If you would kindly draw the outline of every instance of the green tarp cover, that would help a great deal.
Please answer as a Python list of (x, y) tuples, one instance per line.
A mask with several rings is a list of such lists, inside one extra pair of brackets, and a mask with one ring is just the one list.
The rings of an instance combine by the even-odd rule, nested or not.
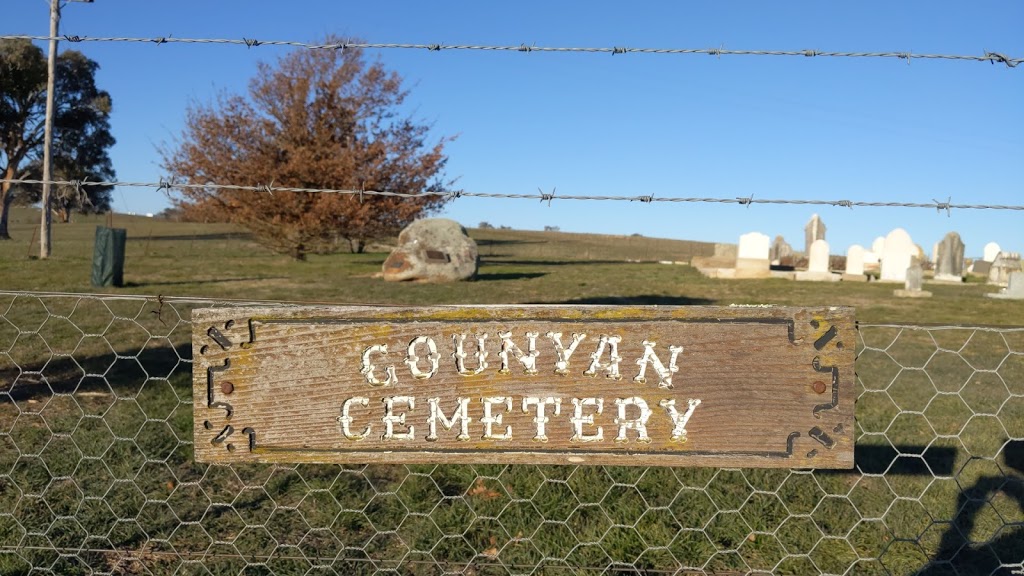
[(96, 230), (91, 282), (93, 286), (100, 287), (114, 286), (119, 287), (123, 286), (123, 273), (125, 256), (126, 230), (122, 229), (98, 226)]

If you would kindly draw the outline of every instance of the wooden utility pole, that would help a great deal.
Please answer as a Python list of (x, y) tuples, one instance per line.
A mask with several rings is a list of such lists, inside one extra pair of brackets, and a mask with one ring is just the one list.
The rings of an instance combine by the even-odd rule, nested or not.
[(40, 259), (47, 259), (51, 253), (51, 189), (52, 171), (51, 158), (54, 104), (57, 47), (58, 43), (57, 39), (60, 17), (60, 7), (59, 0), (50, 0), (50, 32), (48, 62), (48, 71), (45, 118), (44, 123), (44, 138), (42, 187), (40, 240)]

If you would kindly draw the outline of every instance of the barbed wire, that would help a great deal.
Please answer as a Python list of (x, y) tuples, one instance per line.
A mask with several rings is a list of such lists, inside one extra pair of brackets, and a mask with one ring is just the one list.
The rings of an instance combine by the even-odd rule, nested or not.
[(858, 201), (842, 199), (790, 199), (743, 197), (687, 197), (644, 195), (565, 195), (550, 193), (506, 193), (474, 192), (462, 190), (426, 191), (416, 193), (355, 189), (304, 188), (277, 186), (272, 183), (251, 185), (207, 183), (181, 183), (162, 179), (158, 182), (88, 181), (80, 180), (0, 179), (0, 183), (39, 185), (46, 183), (59, 186), (86, 187), (106, 187), (113, 186), (147, 188), (168, 192), (175, 190), (211, 190), (244, 191), (270, 194), (279, 193), (306, 193), (333, 194), (357, 196), (361, 199), (365, 196), (393, 197), (410, 199), (430, 196), (454, 199), (465, 197), (479, 198), (536, 200), (550, 205), (553, 200), (638, 202), (646, 204), (653, 203), (704, 203), (735, 204), (749, 207), (753, 204), (778, 205), (804, 205), (845, 207), (918, 208), (934, 209), (940, 213), (945, 211), (948, 217), (953, 209), (1024, 211), (1024, 205), (978, 204), (953, 204), (950, 197), (945, 201), (933, 200), (929, 202)]
[(1024, 58), (1014, 58), (998, 52), (984, 51), (984, 55), (956, 54), (916, 54), (910, 51), (824, 51), (811, 49), (797, 50), (756, 50), (716, 48), (670, 48), (617, 46), (609, 47), (582, 47), (538, 46), (534, 44), (504, 45), (386, 43), (349, 42), (320, 43), (280, 40), (262, 40), (254, 38), (176, 38), (172, 36), (152, 37), (94, 37), (67, 34), (55, 37), (38, 35), (2, 35), (0, 39), (26, 39), (36, 41), (63, 40), (75, 43), (88, 42), (111, 42), (126, 43), (236, 45), (251, 48), (262, 46), (278, 46), (319, 50), (371, 49), (381, 50), (390, 49), (424, 50), (438, 52), (445, 50), (503, 52), (591, 53), (616, 55), (623, 54), (644, 54), (734, 56), (786, 56), (840, 58), (894, 58), (909, 61), (916, 59), (988, 62), (992, 64), (1001, 63), (1013, 68), (1024, 62)]

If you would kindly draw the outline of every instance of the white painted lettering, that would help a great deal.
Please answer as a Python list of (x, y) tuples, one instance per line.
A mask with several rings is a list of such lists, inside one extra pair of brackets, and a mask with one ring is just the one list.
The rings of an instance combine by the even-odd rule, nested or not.
[(483, 416), (479, 419), (484, 428), (482, 439), (487, 440), (512, 440), (512, 430), (510, 425), (506, 426), (504, 434), (494, 434), (493, 429), (493, 425), (502, 425), (502, 414), (492, 415), (492, 406), (499, 405), (504, 405), (507, 412), (512, 411), (512, 397), (485, 397), (481, 399), (483, 406)]
[(459, 374), (463, 376), (469, 376), (481, 374), (488, 366), (486, 361), (487, 353), (485, 346), (485, 341), (488, 336), (485, 332), (481, 334), (476, 334), (477, 344), (477, 350), (476, 355), (477, 363), (477, 368), (471, 371), (466, 369), (465, 362), (467, 355), (464, 349), (464, 344), (467, 334), (452, 334), (455, 351), (452, 355), (455, 360), (456, 369)]
[(685, 442), (687, 438), (687, 432), (685, 428), (688, 422), (695, 410), (701, 403), (701, 399), (688, 399), (688, 408), (684, 413), (680, 414), (676, 408), (674, 399), (663, 399), (659, 403), (668, 413), (673, 423), (673, 428), (671, 440), (678, 442)]
[[(414, 378), (419, 379), (428, 379), (438, 372), (440, 356), (435, 342), (432, 338), (424, 336), (419, 336), (411, 341), (408, 347), (408, 353), (405, 362), (409, 367), (410, 371)], [(422, 372), (419, 368), (418, 363), (420, 359), (416, 353), (416, 347), (422, 344), (426, 344), (428, 352), (427, 358), (430, 362), (430, 368), (428, 372)]]
[(526, 335), (528, 342), (528, 352), (524, 353), (511, 339), (512, 333), (509, 331), (505, 332), (499, 332), (498, 335), (502, 340), (501, 349), (499, 353), (501, 360), (501, 367), (498, 373), (505, 374), (510, 374), (509, 361), (510, 352), (524, 367), (524, 373), (528, 375), (533, 375), (537, 374), (536, 365), (536, 359), (539, 354), (536, 348), (536, 340), (539, 335), (537, 332), (527, 332)]
[(342, 404), (341, 415), (338, 420), (342, 428), (342, 433), (346, 439), (354, 441), (362, 440), (369, 434), (371, 429), (370, 425), (366, 426), (362, 433), (356, 434), (352, 432), (351, 427), (354, 419), (350, 415), (350, 409), (353, 404), (357, 404), (364, 407), (368, 406), (369, 398), (365, 397), (350, 397)]
[(414, 440), (414, 427), (411, 423), (407, 427), (407, 432), (401, 433), (395, 433), (395, 424), (406, 426), (406, 412), (396, 415), (394, 411), (395, 404), (404, 404), (408, 406), (409, 411), (415, 410), (415, 398), (410, 396), (393, 396), (382, 399), (385, 405), (385, 415), (382, 419), (385, 426), (385, 432), (380, 439), (385, 440)]
[(445, 429), (450, 431), (457, 421), (461, 423), (461, 429), (459, 435), (455, 438), (460, 441), (465, 441), (469, 440), (468, 425), (471, 419), (468, 415), (468, 405), (471, 399), (459, 397), (457, 400), (458, 406), (453, 413), (450, 419), (446, 417), (442, 410), (439, 407), (440, 398), (429, 398), (428, 402), (430, 413), (428, 420), (428, 434), (425, 439), (428, 441), (438, 441), (437, 428), (438, 420)]
[[(572, 398), (574, 409), (573, 415), (570, 419), (573, 429), (573, 434), (569, 441), (576, 442), (591, 442), (603, 440), (603, 429), (599, 425), (595, 434), (584, 434), (583, 429), (583, 425), (594, 425), (595, 414), (600, 415), (603, 411), (603, 406), (604, 402), (603, 398)], [(583, 406), (596, 406), (595, 412), (584, 416), (583, 411)]]
[[(622, 337), (616, 336), (600, 335), (599, 344), (597, 349), (591, 356), (592, 361), (589, 368), (583, 374), (587, 376), (595, 376), (600, 369), (606, 372), (606, 377), (617, 380), (621, 378), (619, 371), (619, 364), (622, 359), (618, 354), (618, 344)], [(609, 348), (609, 363), (602, 363), (601, 359), (605, 351), (606, 347)]]
[[(615, 398), (618, 415), (614, 422), (618, 427), (618, 432), (615, 438), (615, 442), (628, 442), (626, 431), (630, 429), (636, 430), (638, 436), (636, 442), (647, 443), (651, 442), (650, 438), (647, 434), (646, 424), (652, 413), (645, 400), (638, 397), (632, 397), (628, 398)], [(630, 419), (626, 417), (626, 407), (631, 405), (637, 407), (640, 413), (638, 417)]]
[(545, 407), (549, 405), (554, 405), (554, 415), (560, 415), (560, 410), (561, 398), (549, 397), (544, 398), (534, 397), (523, 397), (522, 407), (523, 413), (529, 413), (529, 406), (536, 406), (536, 417), (532, 420), (536, 425), (536, 434), (532, 440), (545, 443), (548, 439), (546, 435), (546, 425), (550, 420), (545, 414)]
[(374, 374), (375, 367), (371, 360), (371, 355), (375, 353), (385, 357), (388, 353), (387, 345), (379, 344), (366, 348), (362, 354), (362, 360), (360, 373), (363, 374), (367, 382), (372, 385), (378, 386), (385, 386), (393, 384), (397, 382), (397, 378), (394, 365), (388, 365), (385, 367), (386, 379), (382, 382), (377, 379)]
[(645, 373), (648, 364), (652, 364), (659, 378), (659, 387), (665, 389), (669, 389), (673, 388), (672, 381), (672, 375), (679, 371), (676, 362), (679, 355), (683, 350), (682, 346), (669, 346), (670, 356), (669, 366), (666, 368), (654, 351), (656, 344), (655, 342), (644, 340), (642, 343), (644, 347), (644, 352), (642, 357), (636, 361), (639, 367), (639, 373), (633, 380), (638, 383), (642, 384), (646, 383)]
[(555, 373), (561, 375), (568, 375), (569, 360), (581, 341), (586, 338), (586, 334), (576, 333), (572, 333), (572, 342), (567, 350), (565, 349), (561, 341), (562, 334), (558, 332), (547, 332), (546, 337), (550, 339), (554, 345), (556, 351), (557, 357), (555, 365)]

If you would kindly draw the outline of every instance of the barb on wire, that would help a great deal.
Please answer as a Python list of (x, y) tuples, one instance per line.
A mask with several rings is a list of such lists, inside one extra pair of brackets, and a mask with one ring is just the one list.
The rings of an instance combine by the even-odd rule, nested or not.
[(555, 192), (556, 188), (553, 188), (550, 194), (543, 192), (538, 186), (538, 190), (541, 194), (541, 201), (542, 203), (546, 201), (549, 207), (551, 206), (551, 202), (555, 196)]
[(933, 199), (937, 212), (940, 213), (944, 210), (946, 211), (947, 217), (951, 217), (951, 197), (952, 196), (948, 197), (946, 202), (940, 202), (937, 200)]
[[(211, 183), (180, 183), (162, 179), (158, 182), (78, 181), (78, 186), (115, 186), (153, 188), (159, 190), (228, 190), (267, 193), (309, 193), (350, 195), (359, 197), (361, 202), (364, 196), (375, 196), (405, 198), (422, 198), (426, 196), (444, 197), (450, 199), (465, 197), (500, 199), (522, 199), (548, 201), (555, 199), (555, 188), (548, 194), (539, 189), (537, 194), (470, 192), (461, 190), (427, 191), (416, 193), (370, 190), (361, 187), (357, 189), (333, 189), (284, 187), (271, 184), (243, 185)], [(955, 209), (1024, 211), (1024, 205), (968, 204), (952, 204), (951, 197), (944, 203), (934, 199), (930, 202), (884, 202), (823, 199), (784, 199), (745, 197), (724, 198), (720, 197), (700, 197), (656, 196), (649, 194), (628, 196), (622, 195), (559, 195), (556, 199), (583, 201), (623, 201), (649, 203), (655, 202), (672, 203), (703, 203), (736, 204), (748, 207), (753, 204), (832, 206), (844, 207), (921, 208), (944, 210), (948, 213)], [(0, 183), (36, 185), (47, 183), (53, 185), (74, 186), (77, 181), (69, 180), (0, 179)]]
[(809, 50), (757, 50), (714, 48), (671, 48), (583, 47), (516, 45), (461, 45), (398, 43), (369, 43), (321, 44), (282, 40), (261, 40), (253, 38), (232, 39), (228, 38), (116, 37), (95, 37), (68, 35), (53, 38), (42, 35), (0, 35), (0, 39), (25, 39), (39, 41), (62, 39), (74, 42), (153, 43), (157, 44), (172, 43), (226, 45), (238, 45), (250, 48), (260, 46), (278, 46), (309, 49), (326, 49), (335, 50), (340, 48), (387, 49), (405, 49), (434, 51), (453, 50), (497, 52), (502, 51), (570, 53), (599, 53), (622, 54), (629, 53), (682, 55), (687, 54), (705, 54), (718, 57), (725, 56), (784, 56), (850, 58), (892, 58), (905, 60), (909, 63), (913, 59), (921, 59), (1001, 63), (1012, 69), (1024, 62), (1024, 58), (1015, 58), (999, 52), (984, 51), (983, 55), (959, 54), (914, 54), (908, 51), (864, 51), (856, 52)]

